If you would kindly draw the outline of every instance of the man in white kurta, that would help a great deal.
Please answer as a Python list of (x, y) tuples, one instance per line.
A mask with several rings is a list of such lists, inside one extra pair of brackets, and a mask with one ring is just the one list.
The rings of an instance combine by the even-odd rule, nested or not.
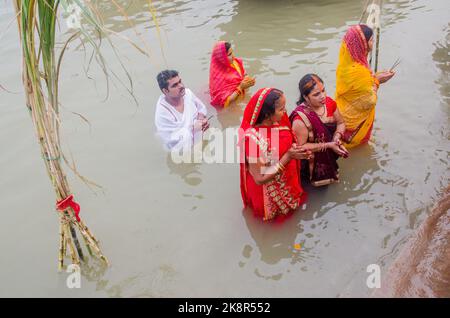
[(157, 133), (162, 140), (166, 149), (171, 150), (187, 149), (192, 147), (198, 141), (202, 139), (202, 132), (206, 130), (209, 126), (206, 116), (207, 112), (205, 105), (194, 95), (192, 91), (184, 87), (176, 71), (167, 70), (159, 73), (157, 77), (158, 83), (163, 93), (159, 98), (156, 106), (155, 123), (157, 129)]

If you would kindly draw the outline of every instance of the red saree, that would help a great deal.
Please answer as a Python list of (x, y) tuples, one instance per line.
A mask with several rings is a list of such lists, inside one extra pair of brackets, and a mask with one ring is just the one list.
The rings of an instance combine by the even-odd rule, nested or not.
[(265, 221), (284, 216), (297, 209), (306, 199), (306, 194), (301, 187), (298, 175), (298, 160), (292, 160), (286, 165), (286, 169), (277, 175), (270, 181), (262, 185), (258, 185), (249, 171), (248, 164), (249, 160), (259, 159), (270, 165), (279, 160), (289, 149), (294, 141), (294, 135), (292, 134), (289, 120), (286, 114), (280, 123), (272, 126), (254, 126), (263, 103), (267, 95), (271, 90), (270, 88), (264, 88), (259, 90), (251, 99), (245, 109), (240, 131), (241, 156), (240, 175), (241, 192), (243, 201), (245, 207), (249, 207), (254, 211), (255, 216), (260, 217)]
[(220, 41), (214, 45), (212, 53), (210, 65), (210, 69), (209, 88), (211, 100), (211, 105), (223, 107), (225, 104), (229, 96), (233, 93), (244, 78), (245, 70), (241, 59), (237, 58), (233, 58), (240, 69), (240, 73), (228, 60), (224, 41)]

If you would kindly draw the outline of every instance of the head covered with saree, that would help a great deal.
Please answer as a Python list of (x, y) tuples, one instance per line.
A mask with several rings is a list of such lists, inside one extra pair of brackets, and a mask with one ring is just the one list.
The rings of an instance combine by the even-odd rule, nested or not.
[[(278, 99), (283, 95), (283, 92), (277, 89), (273, 88), (261, 88), (254, 94), (248, 103), (245, 109), (240, 129), (244, 132), (253, 127), (259, 124), (265, 119), (273, 113), (275, 109), (275, 104)], [(286, 125), (290, 127), (290, 123), (286, 113), (278, 124), (283, 126)]]
[[(267, 184), (257, 185), (254, 181), (248, 169), (246, 158), (252, 163), (252, 158), (256, 157), (270, 164), (280, 159), (282, 155), (288, 151), (294, 142), (294, 138), (288, 116), (285, 112), (281, 115), (279, 101), (283, 95), (283, 91), (273, 88), (262, 88), (253, 95), (246, 107), (239, 133), (239, 143), (241, 151), (240, 174), (241, 195), (245, 207), (250, 206), (256, 215), (262, 216), (264, 220), (272, 219), (280, 214), (286, 215), (290, 211), (295, 210), (304, 199), (303, 191), (299, 183), (297, 162), (293, 160), (287, 165), (285, 171)], [(264, 125), (264, 119), (272, 118), (272, 124)]]
[(367, 60), (367, 56), (370, 50), (369, 41), (373, 33), (371, 29), (365, 25), (353, 25), (347, 31), (342, 42), (339, 57), (339, 61), (336, 73), (336, 103), (343, 118), (349, 133), (346, 135), (347, 143), (347, 147), (352, 147), (367, 141), (370, 135), (375, 114), (375, 107), (377, 99), (376, 91), (374, 88), (378, 83), (371, 70)]
[(346, 33), (343, 40), (353, 60), (369, 68), (369, 65), (367, 60), (367, 56), (369, 52), (369, 40), (373, 33), (371, 29), (367, 26), (362, 24), (358, 24), (350, 27)]
[(209, 88), (210, 90), (211, 104), (214, 106), (223, 106), (226, 102), (227, 98), (233, 93), (244, 78), (245, 72), (241, 59), (235, 57), (234, 60), (235, 64), (230, 63), (228, 56), (228, 52), (225, 41), (219, 41), (214, 46), (211, 57), (210, 68)]

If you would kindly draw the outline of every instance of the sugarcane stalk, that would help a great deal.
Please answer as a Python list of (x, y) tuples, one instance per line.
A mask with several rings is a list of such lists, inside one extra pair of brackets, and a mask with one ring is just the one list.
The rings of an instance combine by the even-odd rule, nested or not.
[(60, 236), (59, 253), (59, 258), (58, 256), (59, 263), (58, 270), (61, 271), (62, 271), (64, 262), (64, 258), (65, 254), (64, 251), (65, 247), (65, 243), (64, 228), (63, 223), (64, 222), (60, 221), (60, 233), (59, 231)]
[(74, 227), (69, 222), (69, 227), (72, 238), (73, 241), (75, 246), (78, 253), (78, 256), (81, 261), (84, 261), (84, 257), (83, 252), (76, 233)]
[(69, 224), (66, 223), (65, 226), (65, 230), (66, 234), (65, 234), (67, 242), (68, 248), (69, 246), (70, 255), (72, 260), (72, 264), (79, 265), (80, 263), (75, 246), (70, 236), (71, 235), (70, 231)]

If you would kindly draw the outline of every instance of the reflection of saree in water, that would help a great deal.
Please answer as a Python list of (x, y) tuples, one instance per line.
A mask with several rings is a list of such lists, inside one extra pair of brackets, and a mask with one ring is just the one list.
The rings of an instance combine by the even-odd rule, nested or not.
[(235, 58), (231, 65), (227, 56), (227, 52), (224, 41), (220, 41), (214, 46), (211, 58), (209, 85), (211, 101), (211, 105), (215, 106), (226, 107), (228, 104), (228, 98), (236, 89), (243, 79), (245, 74), (245, 70), (241, 59)]
[(341, 46), (339, 58), (339, 62), (336, 73), (336, 101), (340, 112), (344, 120), (346, 126), (346, 130), (343, 139), (346, 143), (346, 147), (350, 148), (367, 142), (370, 138), (375, 116), (375, 107), (377, 100), (377, 95), (374, 87), (379, 85), (378, 81), (373, 75), (367, 62), (368, 46), (363, 33), (360, 27), (357, 25), (351, 27), (347, 32)]
[[(292, 159), (286, 166), (284, 171), (276, 175), (274, 179), (262, 185), (258, 185), (249, 171), (248, 160), (261, 160), (269, 165), (279, 160), (290, 148), (294, 140), (288, 117), (285, 115), (282, 121), (278, 124), (271, 126), (254, 126), (265, 98), (269, 93), (271, 89), (266, 88), (260, 90), (252, 97), (247, 106), (244, 113), (244, 117), (241, 126), (241, 134), (240, 139), (241, 145), (245, 145), (244, 153), (245, 155), (240, 164), (241, 188), (242, 199), (245, 207), (250, 207), (256, 216), (261, 217), (265, 220), (273, 219), (279, 216), (284, 216), (297, 209), (306, 199), (306, 194), (301, 187), (298, 175), (298, 162)], [(274, 149), (278, 141), (278, 148)]]
[[(339, 174), (337, 161), (338, 157), (334, 151), (330, 149), (327, 149), (322, 152), (315, 152), (313, 158), (309, 160), (302, 160), (301, 169), (303, 175), (308, 178), (313, 186), (324, 186), (339, 181)], [(319, 143), (330, 142), (332, 141), (332, 137), (336, 129), (336, 123), (330, 123), (324, 124), (316, 113), (302, 103), (291, 113), (290, 118), (292, 123), (296, 120), (302, 120), (308, 130), (308, 143)], [(327, 117), (332, 117), (337, 105), (331, 98), (327, 97), (326, 104)]]

